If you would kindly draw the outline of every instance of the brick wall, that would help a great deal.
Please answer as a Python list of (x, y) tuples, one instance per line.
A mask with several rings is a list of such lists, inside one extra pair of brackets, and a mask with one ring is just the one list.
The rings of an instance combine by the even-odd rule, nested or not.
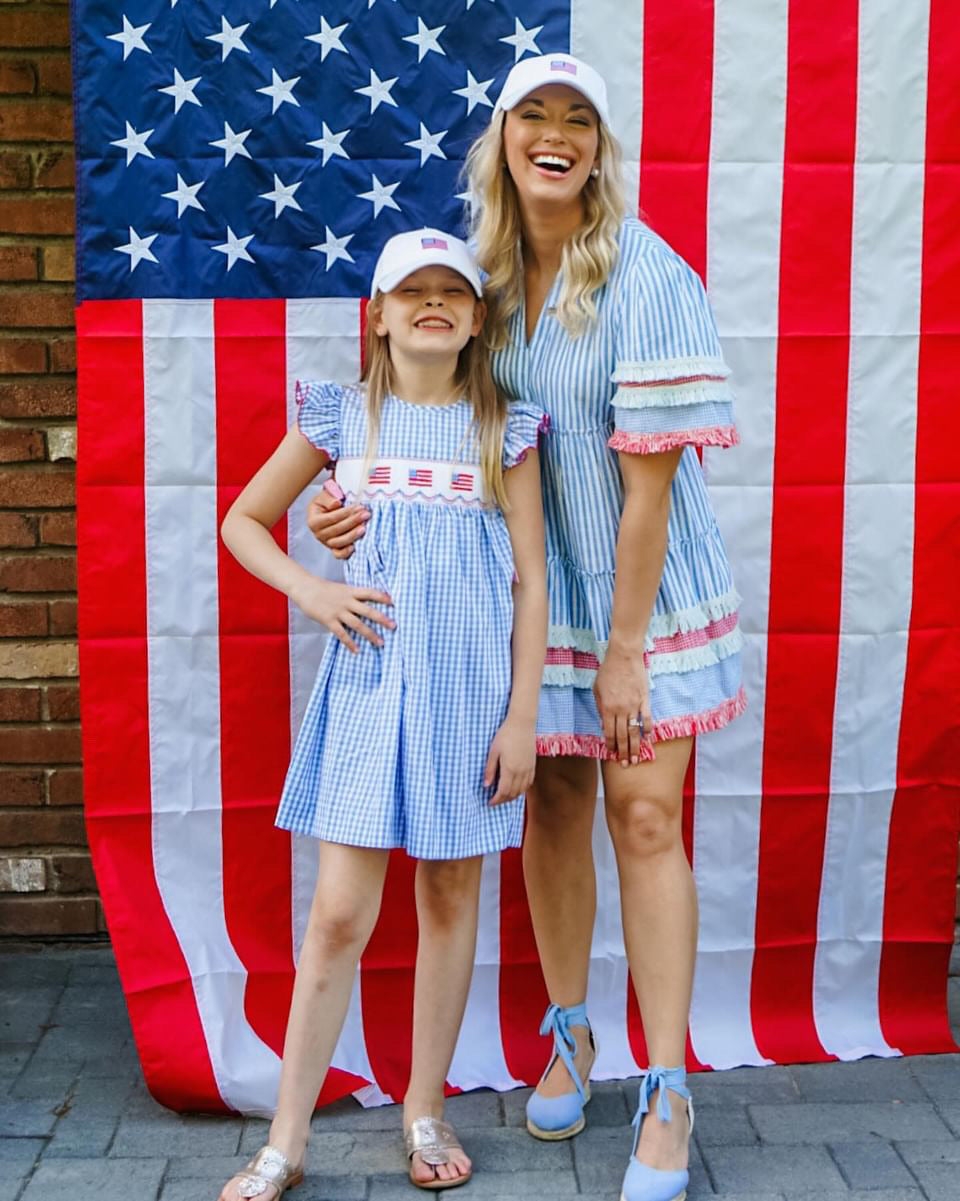
[(80, 735), (77, 685), (74, 478), (75, 451), (73, 170), (67, 4), (0, 1), (0, 936), (41, 937), (96, 934), (104, 929), (83, 828)]

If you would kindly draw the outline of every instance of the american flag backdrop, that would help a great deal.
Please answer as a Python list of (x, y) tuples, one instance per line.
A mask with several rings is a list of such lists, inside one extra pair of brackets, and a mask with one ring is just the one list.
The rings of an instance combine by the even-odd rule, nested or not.
[[(702, 919), (688, 1062), (712, 1067), (952, 1049), (944, 999), (956, 880), (960, 652), (958, 398), (960, 375), (960, 28), (952, 0), (131, 0), (74, 0), (79, 278), (81, 667), (87, 816), (93, 856), (145, 1074), (155, 1096), (172, 1107), (267, 1111), (275, 1099), (285, 1019), (314, 879), (314, 847), (272, 827), (283, 774), (322, 647), (322, 632), (234, 563), (216, 537), (223, 512), (293, 419), (297, 377), (357, 377), (364, 291), (375, 254), (389, 234), (423, 223), (454, 229), (463, 217), (459, 166), (514, 60), (567, 49), (603, 72), (627, 161), (627, 188), (647, 219), (705, 276), (737, 387), (742, 446), (703, 457), (743, 602), (747, 715), (697, 743), (683, 827), (698, 883)], [(538, 1076), (547, 1051), (536, 1031), (546, 1000), (525, 903), (518, 852), (486, 862), (477, 966), (449, 1085), (510, 1087)], [(415, 941), (411, 863), (397, 854), (388, 875), (382, 917), (364, 957), (324, 1098), (354, 1090), (368, 1103), (402, 1095), (407, 1070)], [(600, 820), (595, 835), (599, 898), (588, 1003), (599, 1034), (598, 1076), (625, 1076), (645, 1065), (642, 1029), (626, 976), (613, 856)], [(305, 530), (303, 497), (276, 533), (291, 552), (323, 574), (335, 569)]]

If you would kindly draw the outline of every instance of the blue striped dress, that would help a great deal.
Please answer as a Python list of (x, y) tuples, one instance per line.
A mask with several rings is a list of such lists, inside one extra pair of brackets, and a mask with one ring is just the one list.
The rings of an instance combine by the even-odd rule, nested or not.
[(540, 406), (550, 415), (550, 430), (541, 450), (550, 622), (538, 724), (538, 753), (608, 758), (592, 687), (610, 637), (617, 537), (624, 494), (617, 453), (653, 453), (684, 446), (671, 489), (666, 560), (645, 641), (656, 740), (720, 728), (744, 710), (738, 599), (721, 535), (712, 510), (695, 446), (731, 446), (737, 442), (728, 374), (700, 278), (666, 243), (635, 218), (621, 226), (619, 259), (597, 298), (598, 320), (579, 338), (571, 338), (554, 316), (561, 278), (554, 282), (528, 344), (523, 306), (511, 317), (510, 344), (494, 357), (494, 375), (508, 397)]
[[(280, 827), (341, 844), (375, 848), (403, 848), (416, 859), (457, 859), (521, 845), (523, 826), (523, 798), (491, 808), (482, 775), (491, 742), (505, 715), (511, 689), (512, 585), (515, 565), (503, 512), (458, 487), (479, 479), (478, 452), (472, 435), (472, 407), (465, 399), (442, 406), (411, 404), (390, 395), (384, 402), (377, 459), (366, 462), (366, 402), (362, 388), (319, 381), (298, 383), (299, 427), (306, 438), (338, 463), (337, 474), (350, 503), (360, 498), (372, 510), (366, 531), (345, 567), (348, 584), (389, 593), (396, 630), (377, 628), (385, 643), (381, 649), (360, 638), (356, 655), (331, 636), (328, 641), (289, 766), (276, 821)], [(511, 406), (504, 438), (503, 468), (515, 466), (537, 442), (545, 414), (530, 403)], [(367, 483), (351, 491), (351, 470), (358, 483), (364, 471)]]

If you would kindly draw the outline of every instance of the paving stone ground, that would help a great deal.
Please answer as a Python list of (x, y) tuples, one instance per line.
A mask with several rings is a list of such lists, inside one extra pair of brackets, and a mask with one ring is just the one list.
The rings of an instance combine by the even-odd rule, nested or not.
[[(112, 953), (101, 947), (8, 951), (0, 959), (0, 1201), (215, 1201), (225, 1181), (263, 1141), (267, 1123), (257, 1119), (174, 1114), (156, 1103), (143, 1086)], [(949, 1055), (732, 1070), (693, 1076), (697, 1118), (692, 1151), (690, 1201), (960, 1201), (960, 1053)], [(573, 1141), (551, 1144), (533, 1141), (523, 1129), (523, 1108), (529, 1089), (502, 1095), (483, 1090), (452, 1099), (448, 1110), (475, 1162), (475, 1178), (456, 1196), (494, 1201), (528, 1201), (539, 1198), (615, 1201), (629, 1152), (636, 1082), (595, 1084), (587, 1130)], [(396, 1107), (366, 1110), (348, 1098), (316, 1114), (305, 1184), (290, 1196), (298, 1201), (410, 1201), (418, 1195), (406, 1179)], [(955, 1036), (960, 1036), (960, 955), (955, 951), (949, 1001)]]

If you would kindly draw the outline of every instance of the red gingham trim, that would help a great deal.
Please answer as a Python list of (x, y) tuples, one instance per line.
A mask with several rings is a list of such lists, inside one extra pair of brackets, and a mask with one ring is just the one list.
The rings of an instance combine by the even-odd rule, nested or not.
[[(699, 648), (732, 632), (738, 625), (738, 613), (734, 612), (710, 623), (703, 628), (679, 632), (673, 635), (655, 638), (653, 649), (645, 654), (647, 663), (654, 656)], [(570, 666), (576, 668), (596, 671), (599, 666), (599, 659), (595, 654), (565, 647), (548, 647), (544, 663), (549, 666)]]
[(701, 374), (681, 377), (651, 380), (642, 382), (634, 381), (623, 381), (617, 386), (628, 388), (655, 388), (682, 385), (699, 382), (712, 382), (723, 383), (726, 377), (722, 375), (710, 374)]
[(734, 426), (718, 426), (658, 433), (634, 434), (619, 430), (608, 440), (608, 445), (612, 450), (634, 453), (658, 453), (683, 446), (708, 446), (729, 447), (739, 445), (739, 436)]

